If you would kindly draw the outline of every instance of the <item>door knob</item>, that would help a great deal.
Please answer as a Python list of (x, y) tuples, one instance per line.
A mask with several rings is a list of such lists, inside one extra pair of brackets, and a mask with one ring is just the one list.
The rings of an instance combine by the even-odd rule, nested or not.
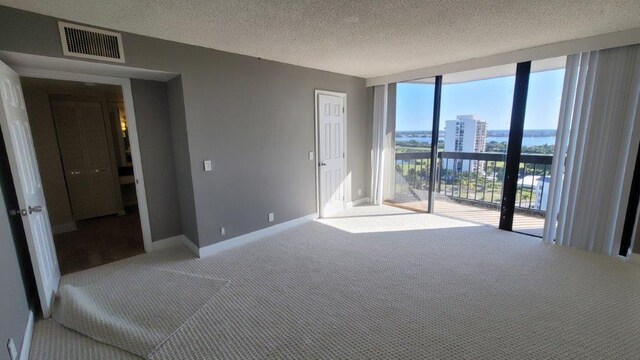
[(9, 210), (9, 215), (14, 216), (26, 216), (27, 214), (27, 210), (23, 209), (13, 209)]
[(29, 206), (28, 209), (29, 214), (32, 214), (34, 212), (41, 212), (42, 210), (42, 206)]
[(328, 165), (324, 162), (322, 162), (318, 165), (322, 166), (326, 166)]

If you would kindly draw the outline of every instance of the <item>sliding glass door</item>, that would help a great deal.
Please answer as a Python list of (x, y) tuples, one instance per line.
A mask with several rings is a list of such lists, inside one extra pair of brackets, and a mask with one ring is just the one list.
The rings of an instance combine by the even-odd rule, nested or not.
[[(394, 178), (387, 182), (387, 186), (391, 187), (391, 196), (386, 200), (389, 204), (417, 211), (424, 212), (428, 211), (428, 202), (430, 189), (432, 132), (435, 82), (433, 78), (415, 82), (395, 84), (395, 171)], [(393, 98), (389, 103), (393, 104)], [(393, 111), (391, 105), (389, 111)]]
[(495, 67), (444, 75), (427, 79), (389, 85), (389, 116), (393, 117), (395, 145), (391, 156), (392, 168), (385, 184), (385, 203), (421, 212), (429, 212), (538, 236), (542, 234), (548, 194), (565, 62), (565, 57)]
[(444, 75), (443, 79), (440, 124), (440, 134), (443, 145), (442, 150), (438, 152), (438, 167), (437, 186), (434, 193), (434, 212), (441, 215), (458, 218), (468, 221), (496, 226), (499, 224), (507, 148), (509, 133), (516, 64), (504, 66)]

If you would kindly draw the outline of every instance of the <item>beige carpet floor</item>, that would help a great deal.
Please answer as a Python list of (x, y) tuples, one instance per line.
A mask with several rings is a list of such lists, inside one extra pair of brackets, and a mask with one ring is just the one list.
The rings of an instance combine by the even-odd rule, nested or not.
[[(357, 207), (333, 218), (312, 222), (272, 237), (199, 260), (186, 249), (172, 249), (143, 255), (63, 277), (63, 284), (85, 285), (130, 264), (151, 266), (230, 281), (213, 298), (153, 354), (153, 359), (275, 358), (282, 359), (319, 358), (368, 358), (529, 359), (639, 359), (640, 352), (640, 268), (621, 260), (541, 243), (539, 239), (433, 215), (410, 213), (392, 207)], [(53, 320), (37, 321), (31, 351), (31, 359), (135, 359), (131, 354), (88, 338), (65, 328)]]
[[(151, 357), (153, 352), (168, 339), (190, 318), (220, 290), (228, 283), (227, 281), (167, 270), (156, 267), (131, 264), (116, 272), (108, 275), (89, 285), (75, 286), (68, 284), (62, 286), (54, 304), (53, 318), (66, 327), (103, 343), (117, 347), (146, 358)], [(180, 295), (179, 302), (176, 298), (176, 293)]]

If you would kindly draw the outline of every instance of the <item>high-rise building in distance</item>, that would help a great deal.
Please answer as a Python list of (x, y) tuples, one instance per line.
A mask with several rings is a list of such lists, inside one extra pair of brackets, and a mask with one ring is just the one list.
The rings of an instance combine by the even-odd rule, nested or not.
[[(455, 120), (447, 120), (445, 127), (445, 144), (444, 151), (461, 152), (485, 152), (487, 132), (487, 125), (486, 121), (478, 119), (474, 114), (468, 115), (458, 115)], [(478, 162), (467, 160), (456, 160), (456, 169), (459, 171), (468, 171), (485, 170), (478, 168)]]

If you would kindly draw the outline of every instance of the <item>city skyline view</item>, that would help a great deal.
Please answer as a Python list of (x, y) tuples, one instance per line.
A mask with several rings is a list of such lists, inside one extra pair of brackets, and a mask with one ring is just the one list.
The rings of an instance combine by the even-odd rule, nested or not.
[[(488, 130), (508, 130), (510, 121), (515, 76), (502, 77), (462, 83), (448, 84), (443, 85), (441, 107), (440, 128), (443, 132), (447, 120), (455, 119), (459, 115), (473, 114), (479, 119), (486, 121)], [(549, 129), (556, 129), (557, 125), (564, 74), (564, 69), (532, 73), (530, 77), (524, 128), (528, 130)], [(434, 86), (429, 84), (411, 83), (399, 83), (397, 87), (396, 118), (396, 131), (420, 131), (431, 130), (431, 124), (433, 116), (433, 106)]]

